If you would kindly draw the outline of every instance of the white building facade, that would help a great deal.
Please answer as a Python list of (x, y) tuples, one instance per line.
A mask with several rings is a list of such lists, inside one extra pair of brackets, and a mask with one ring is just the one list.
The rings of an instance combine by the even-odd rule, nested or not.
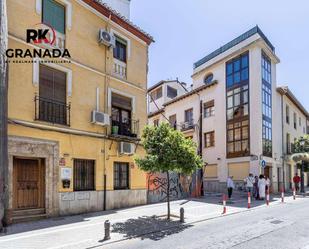
[[(149, 124), (157, 124), (157, 120), (163, 121), (176, 120), (176, 127), (183, 131), (185, 135), (196, 141), (205, 163), (203, 178), (203, 192), (219, 192), (225, 190), (227, 177), (232, 175), (236, 183), (236, 188), (241, 189), (244, 180), (250, 172), (255, 175), (264, 174), (270, 178), (272, 183), (272, 191), (276, 192), (282, 188), (284, 182), (287, 188), (293, 172), (286, 174), (287, 160), (284, 153), (284, 130), (288, 130), (282, 122), (283, 116), (281, 98), (286, 98), (277, 90), (276, 71), (276, 66), (280, 61), (276, 54), (274, 47), (260, 29), (256, 26), (194, 64), (192, 90), (162, 104), (164, 108), (156, 109), (149, 109)], [(305, 110), (300, 111), (296, 105), (297, 117), (301, 118), (302, 128), (297, 130), (297, 135), (293, 130), (293, 138), (306, 133), (306, 121), (308, 117)], [(152, 92), (156, 89), (152, 87)]]

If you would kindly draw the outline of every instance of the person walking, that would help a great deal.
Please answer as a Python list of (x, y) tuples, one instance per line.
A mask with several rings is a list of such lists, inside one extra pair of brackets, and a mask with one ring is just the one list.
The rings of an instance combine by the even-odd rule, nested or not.
[(229, 176), (227, 180), (228, 197), (230, 199), (231, 199), (234, 187), (235, 187), (234, 184), (233, 180), (233, 176)]
[(297, 172), (293, 178), (293, 181), (296, 192), (300, 191), (299, 190), (299, 187), (301, 179), (300, 176), (298, 176)]
[(245, 180), (247, 191), (248, 192), (250, 193), (250, 196), (253, 196), (253, 189), (255, 181), (255, 180), (252, 173), (250, 173), (248, 177)]
[(259, 195), (258, 182), (259, 179), (258, 176), (255, 176), (254, 179), (254, 196), (257, 201), (259, 199)]
[(266, 185), (266, 181), (263, 175), (260, 175), (259, 178), (258, 182), (259, 194), (259, 200), (264, 200), (265, 196)]
[(265, 179), (266, 183), (266, 194), (268, 190), (269, 192), (270, 188), (271, 182), (268, 176), (266, 176), (266, 181)]

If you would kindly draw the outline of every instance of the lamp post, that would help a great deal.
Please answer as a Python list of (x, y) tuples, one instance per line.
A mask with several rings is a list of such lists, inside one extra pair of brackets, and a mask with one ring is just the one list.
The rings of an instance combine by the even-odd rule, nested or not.
[[(301, 193), (305, 193), (304, 182), (304, 160), (302, 160), (301, 167)], [(301, 151), (304, 152), (304, 149), (305, 141), (302, 137), (300, 140), (300, 143)]]

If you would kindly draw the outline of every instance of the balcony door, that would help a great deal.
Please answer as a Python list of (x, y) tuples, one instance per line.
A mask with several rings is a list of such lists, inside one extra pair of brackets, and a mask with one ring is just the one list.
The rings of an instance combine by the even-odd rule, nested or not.
[(40, 70), (39, 93), (39, 120), (66, 125), (67, 123), (67, 116), (66, 93), (66, 73), (40, 64)]

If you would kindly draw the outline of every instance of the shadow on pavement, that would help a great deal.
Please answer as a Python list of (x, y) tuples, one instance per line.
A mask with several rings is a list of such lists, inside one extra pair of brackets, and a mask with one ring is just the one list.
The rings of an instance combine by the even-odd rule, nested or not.
[(168, 221), (167, 219), (156, 216), (143, 216), (136, 219), (128, 219), (127, 221), (113, 224), (112, 227), (112, 232), (117, 233), (124, 234), (125, 238), (141, 237), (141, 240), (146, 239), (157, 241), (166, 237), (173, 234), (179, 233), (192, 226), (192, 225), (183, 224), (178, 221), (172, 220)]

